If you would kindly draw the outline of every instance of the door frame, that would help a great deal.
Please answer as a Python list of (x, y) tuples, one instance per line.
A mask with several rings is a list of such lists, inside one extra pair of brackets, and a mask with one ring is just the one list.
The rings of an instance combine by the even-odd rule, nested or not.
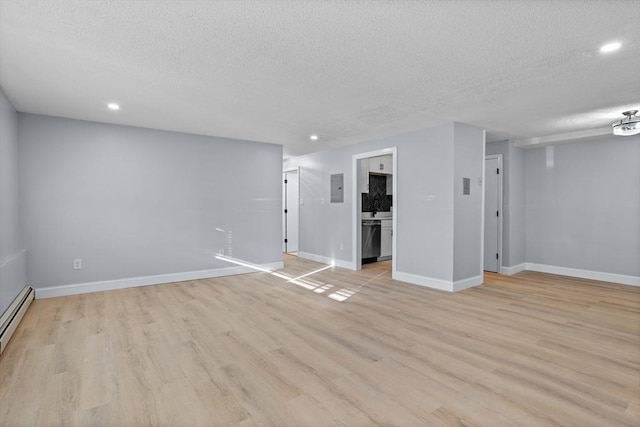
[[(285, 173), (296, 173), (297, 186), (298, 190), (298, 223), (297, 227), (298, 243), (298, 253), (300, 250), (300, 211), (299, 207), (300, 193), (300, 167), (287, 169), (282, 171), (283, 178)], [(283, 237), (287, 232), (286, 228), (288, 220), (283, 208), (282, 212), (283, 218), (283, 224), (284, 228), (282, 234)], [(287, 194), (282, 194), (283, 205), (286, 209), (287, 205)], [(282, 243), (286, 249), (282, 253), (288, 253), (288, 247), (283, 241)]]
[(393, 180), (392, 185), (393, 190), (392, 219), (393, 234), (392, 237), (392, 278), (396, 278), (397, 264), (397, 260), (398, 208), (397, 209), (398, 185), (397, 147), (390, 147), (383, 149), (355, 154), (352, 157), (352, 218), (353, 229), (352, 232), (352, 265), (354, 270), (361, 270), (362, 266), (361, 231), (361, 223), (362, 219), (361, 208), (362, 203), (360, 194), (358, 168), (358, 161), (362, 159), (386, 155), (392, 155)]
[[(483, 183), (484, 192), (483, 195), (483, 216), (485, 209), (487, 187), (486, 186), (486, 160), (498, 160), (498, 168), (500, 171), (498, 178), (498, 193), (497, 197), (500, 215), (498, 217), (498, 222), (497, 226), (498, 230), (498, 244), (497, 248), (498, 254), (498, 264), (497, 273), (501, 273), (502, 269), (503, 255), (503, 219), (504, 215), (503, 194), (503, 185), (504, 175), (503, 158), (503, 154), (497, 154), (493, 155), (485, 155), (483, 166), (485, 170), (485, 175)], [(483, 254), (482, 261), (482, 269), (484, 273), (484, 240), (487, 237), (485, 231), (484, 216), (483, 219), (483, 239), (482, 250)]]

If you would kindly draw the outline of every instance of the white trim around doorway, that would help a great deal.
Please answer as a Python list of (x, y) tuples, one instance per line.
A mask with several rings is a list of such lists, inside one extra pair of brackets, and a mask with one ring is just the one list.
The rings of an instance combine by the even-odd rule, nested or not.
[(499, 208), (498, 225), (498, 244), (497, 248), (498, 252), (498, 273), (501, 273), (503, 262), (503, 234), (504, 218), (503, 191), (504, 179), (503, 154), (497, 154), (495, 155), (485, 155), (483, 163), (483, 188), (482, 211), (483, 215), (482, 222), (482, 256), (481, 260), (482, 264), (482, 269), (484, 272), (484, 239), (486, 238), (485, 234), (484, 215), (485, 210), (486, 180), (486, 169), (485, 171), (486, 160), (496, 159), (498, 162), (498, 167), (500, 171), (498, 179), (498, 204)]
[[(295, 173), (297, 182), (298, 193), (296, 198), (298, 205), (298, 216), (297, 235), (298, 243), (297, 241), (298, 251), (295, 252), (299, 252), (300, 248), (300, 209), (299, 205), (300, 195), (300, 166), (297, 167), (283, 170), (282, 172), (283, 176), (286, 173)], [(283, 203), (285, 200), (285, 194), (282, 195)], [(286, 230), (282, 230), (282, 235), (284, 236)], [(284, 211), (282, 211), (283, 219), (284, 217)], [(286, 226), (283, 220), (283, 227)], [(287, 252), (283, 251), (283, 253), (291, 253)], [(284, 202), (283, 205), (284, 207)]]
[(352, 262), (353, 270), (359, 270), (362, 268), (361, 235), (361, 228), (359, 225), (362, 219), (361, 208), (361, 198), (359, 192), (358, 160), (367, 158), (388, 155), (392, 155), (393, 173), (393, 179), (392, 183), (394, 202), (392, 206), (392, 224), (393, 228), (392, 241), (392, 279), (397, 279), (397, 255), (398, 213), (396, 198), (398, 194), (398, 179), (397, 154), (397, 147), (391, 147), (363, 153), (354, 154), (352, 158), (352, 219), (353, 228), (352, 233)]

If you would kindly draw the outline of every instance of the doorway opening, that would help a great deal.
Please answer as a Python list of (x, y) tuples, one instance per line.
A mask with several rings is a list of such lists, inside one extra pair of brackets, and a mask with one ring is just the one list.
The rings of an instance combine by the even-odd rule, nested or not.
[(391, 262), (392, 278), (395, 277), (397, 256), (396, 250), (397, 230), (397, 209), (396, 205), (398, 176), (397, 159), (397, 147), (382, 149), (353, 155), (352, 172), (354, 177), (353, 196), (353, 212), (352, 216), (353, 230), (352, 242), (354, 270), (361, 270), (363, 264), (378, 262)]
[(283, 253), (297, 255), (299, 248), (299, 169), (283, 171), (283, 215), (282, 219), (283, 241)]
[(486, 271), (499, 273), (502, 262), (502, 217), (503, 213), (502, 204), (502, 188), (503, 184), (502, 155), (485, 156), (484, 197), (484, 254), (483, 269)]

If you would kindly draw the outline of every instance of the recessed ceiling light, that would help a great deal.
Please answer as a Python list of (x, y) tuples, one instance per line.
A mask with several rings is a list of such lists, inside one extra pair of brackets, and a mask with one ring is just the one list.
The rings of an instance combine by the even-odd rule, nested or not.
[(621, 47), (621, 43), (619, 42), (613, 42), (604, 45), (600, 48), (600, 52), (603, 53), (609, 53), (617, 50)]
[(314, 134), (312, 136), (311, 134), (309, 138), (311, 138), (309, 139), (314, 141), (318, 140), (318, 135)]
[(109, 103), (108, 106), (109, 109), (114, 110), (119, 110), (120, 108), (120, 106), (118, 104), (114, 103)]

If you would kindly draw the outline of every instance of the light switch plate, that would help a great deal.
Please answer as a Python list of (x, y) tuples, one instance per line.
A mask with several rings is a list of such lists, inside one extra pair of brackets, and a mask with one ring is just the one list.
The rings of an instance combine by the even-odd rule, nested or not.
[(463, 195), (470, 195), (470, 178), (463, 178)]
[(331, 189), (330, 198), (330, 203), (344, 203), (344, 187), (343, 189), (344, 181), (344, 176), (341, 172), (340, 174), (332, 174), (330, 177), (330, 191)]

